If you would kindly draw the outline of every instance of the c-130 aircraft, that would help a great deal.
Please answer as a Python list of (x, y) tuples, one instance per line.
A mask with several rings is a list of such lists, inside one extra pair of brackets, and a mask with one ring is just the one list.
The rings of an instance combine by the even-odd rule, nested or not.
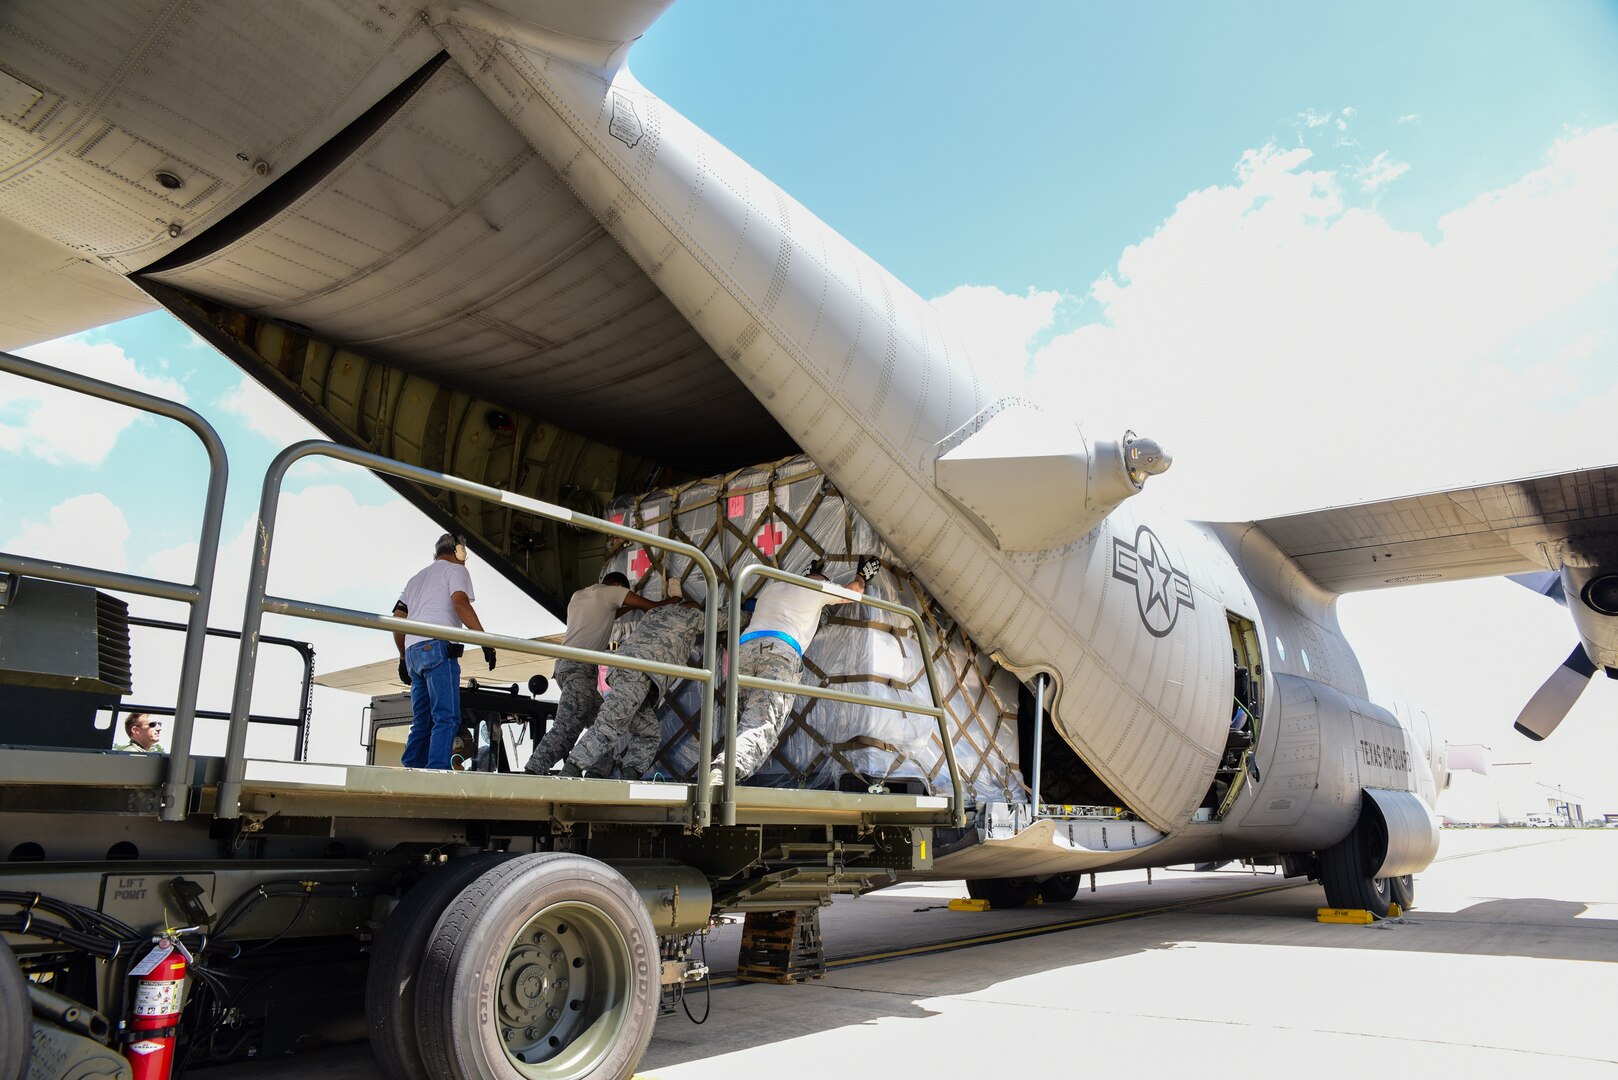
[[(1436, 797), (1447, 781), (1441, 743), (1423, 720), (1374, 705), (1334, 607), (1347, 590), (1521, 573), (1567, 604), (1582, 644), (1518, 720), (1525, 732), (1547, 735), (1595, 669), (1618, 670), (1617, 468), (1603, 468), (1247, 523), (1191, 523), (1154, 517), (1131, 500), (1171, 459), (1151, 437), (1081, 431), (1068, 417), (1007, 390), (919, 296), (634, 79), (627, 58), (667, 0), (582, 5), (558, 0), (460, 0), (397, 8), (352, 0), (309, 9), (274, 4), (226, 11), (140, 0), (95, 8), (104, 32), (87, 37), (62, 5), (17, 3), (7, 15), (22, 30), (0, 47), (15, 148), (0, 178), (0, 227), (20, 269), (4, 329), (10, 341), (39, 340), (161, 303), (336, 440), (586, 508), (659, 481), (802, 451), (810, 456), (944, 608), (1030, 686), (1044, 683), (1050, 721), (1078, 762), (1139, 821), (1129, 841), (1102, 849), (1064, 846), (1050, 820), (1022, 829), (981, 821), (980, 842), (936, 864), (999, 895), (1078, 871), (1272, 856), (1323, 881), (1330, 904), (1386, 913), (1437, 852)], [(590, 539), (456, 506), (400, 481), (394, 485), (557, 612), (572, 589), (594, 580), (603, 551)], [(1215, 819), (1199, 811), (1220, 776), (1248, 790)], [(480, 445), (475, 403), (501, 416)]]

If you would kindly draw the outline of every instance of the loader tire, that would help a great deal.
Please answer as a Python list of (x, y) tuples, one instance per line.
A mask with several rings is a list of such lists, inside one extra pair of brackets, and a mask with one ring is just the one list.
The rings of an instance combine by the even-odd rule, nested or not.
[(28, 1073), (31, 1045), (31, 1007), (26, 981), (8, 943), (0, 938), (0, 1080), (23, 1080)]
[(440, 918), (423, 964), (416, 1005), (423, 1059), (435, 1080), (629, 1080), (650, 1039), (659, 1001), (660, 945), (643, 900), (622, 874), (598, 860), (565, 852), (518, 856), (486, 872), (453, 901)]
[(432, 1080), (421, 1056), (415, 1017), (420, 965), (440, 915), (471, 882), (510, 856), (494, 852), (456, 859), (431, 871), (405, 894), (382, 927), (374, 942), (366, 986), (366, 1011), (372, 1051), (385, 1076), (397, 1080)]

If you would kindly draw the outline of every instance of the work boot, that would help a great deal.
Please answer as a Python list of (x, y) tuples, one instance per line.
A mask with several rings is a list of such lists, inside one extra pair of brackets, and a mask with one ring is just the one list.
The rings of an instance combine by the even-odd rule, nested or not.
[(556, 775), (561, 777), (576, 778), (582, 778), (584, 775), (584, 771), (570, 760), (565, 758), (557, 771)]

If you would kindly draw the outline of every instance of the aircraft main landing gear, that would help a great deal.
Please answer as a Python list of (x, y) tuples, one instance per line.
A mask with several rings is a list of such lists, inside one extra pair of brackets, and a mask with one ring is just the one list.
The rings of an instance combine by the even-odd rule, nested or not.
[(1394, 878), (1373, 878), (1371, 869), (1378, 864), (1387, 846), (1386, 827), (1376, 813), (1365, 812), (1348, 836), (1332, 847), (1320, 852), (1319, 859), (1320, 880), (1325, 889), (1328, 907), (1366, 910), (1381, 919), (1389, 914), (1389, 904), (1395, 900)]

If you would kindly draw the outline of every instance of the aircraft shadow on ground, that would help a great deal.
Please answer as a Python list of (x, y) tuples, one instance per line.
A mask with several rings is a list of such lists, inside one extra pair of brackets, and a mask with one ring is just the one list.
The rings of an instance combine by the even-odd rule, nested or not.
[[(920, 1002), (942, 995), (955, 997), (1048, 971), (1200, 943), (1394, 951), (1618, 962), (1618, 920), (1581, 918), (1588, 909), (1584, 903), (1538, 898), (1489, 899), (1454, 912), (1411, 911), (1404, 920), (1377, 927), (1319, 924), (1314, 917), (1325, 898), (1319, 886), (1302, 885), (1274, 893), (1181, 910), (1178, 914), (1198, 916), (1190, 928), (1182, 924), (1172, 940), (1153, 940), (1153, 917), (1085, 926), (1049, 935), (1050, 947), (1022, 952), (1003, 951), (992, 964), (974, 964), (967, 950), (945, 954), (962, 958), (951, 966), (947, 981), (917, 989), (853, 986), (855, 973), (868, 972), (881, 963), (831, 969), (825, 979), (794, 986), (730, 985), (713, 991), (713, 1016), (720, 1017), (744, 994), (747, 1023), (715, 1029), (690, 1024), (679, 1014), (661, 1019), (641, 1069), (652, 1070), (885, 1019), (924, 1019), (936, 1014)], [(1096, 907), (1095, 894), (1082, 894), (1076, 901), (1045, 908), (1051, 916), (1085, 917), (1087, 899)], [(1009, 913), (987, 913), (977, 931), (988, 934), (1018, 926)], [(701, 1018), (704, 1005), (700, 990), (689, 998), (693, 1011)]]
[[(1151, 916), (1135, 917), (1134, 911), (1184, 901), (1208, 890), (1206, 881), (1170, 880), (1154, 887), (1138, 884), (1103, 886), (1096, 894), (1086, 890), (1074, 901), (1043, 906), (1035, 919), (1028, 909), (950, 917), (950, 929), (891, 942), (894, 949), (945, 943), (970, 935), (992, 935), (1100, 916), (1117, 918), (1044, 936), (1053, 945), (981, 968), (974, 964), (972, 947), (926, 955), (951, 959), (949, 980), (913, 990), (852, 985), (858, 975), (886, 965), (886, 961), (831, 968), (825, 978), (796, 985), (728, 984), (713, 990), (713, 1015), (719, 1017), (745, 994), (746, 1025), (711, 1028), (690, 1024), (682, 1014), (661, 1018), (640, 1070), (644, 1072), (885, 1019), (925, 1019), (937, 1013), (919, 1002), (933, 997), (972, 994), (1006, 981), (1060, 969), (1177, 947), (1181, 941), (1141, 940), (1150, 934)], [(735, 942), (731, 939), (709, 949), (717, 978), (734, 968)], [(934, 899), (882, 897), (909, 911), (930, 911), (942, 903)], [(1233, 891), (1279, 883), (1280, 878), (1242, 876), (1242, 882), (1219, 883)], [(699, 989), (687, 999), (696, 1017), (703, 1018), (703, 995)], [(824, 926), (832, 961), (837, 960), (834, 926)]]

